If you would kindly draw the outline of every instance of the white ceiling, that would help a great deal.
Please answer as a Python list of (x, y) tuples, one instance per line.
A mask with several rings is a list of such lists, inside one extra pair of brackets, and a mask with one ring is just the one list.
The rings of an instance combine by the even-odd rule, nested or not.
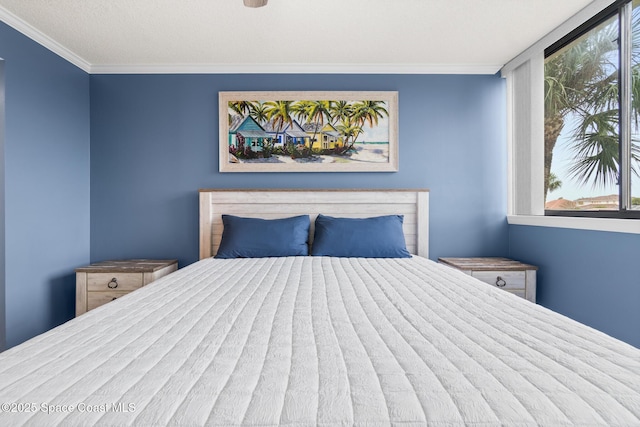
[(0, 0), (0, 19), (89, 72), (419, 72), (495, 73), (504, 64), (588, 4), (592, 0), (270, 0), (266, 7), (255, 9), (244, 7), (242, 0)]

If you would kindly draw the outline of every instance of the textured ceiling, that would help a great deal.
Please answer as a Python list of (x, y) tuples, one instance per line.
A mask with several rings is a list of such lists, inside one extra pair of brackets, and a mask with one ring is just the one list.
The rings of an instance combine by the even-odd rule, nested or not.
[(425, 68), (495, 72), (502, 65), (588, 4), (591, 0), (270, 0), (266, 8), (244, 8), (242, 0), (0, 0), (0, 19), (46, 45), (53, 45), (68, 59), (89, 71), (112, 68), (118, 72), (145, 67), (221, 69), (274, 67), (304, 67), (320, 71), (328, 66), (350, 68), (367, 66), (385, 68), (412, 67), (418, 71)]

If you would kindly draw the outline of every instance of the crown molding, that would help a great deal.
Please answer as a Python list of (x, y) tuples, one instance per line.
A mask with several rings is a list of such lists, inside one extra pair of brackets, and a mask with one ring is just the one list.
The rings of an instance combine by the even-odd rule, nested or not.
[(90, 72), (91, 64), (76, 54), (15, 15), (0, 5), (0, 20), (14, 29), (38, 43), (44, 47), (88, 73)]
[(91, 65), (90, 74), (475, 74), (492, 75), (497, 73), (503, 65), (499, 64), (414, 64), (410, 63), (400, 64), (356, 64), (336, 63), (332, 64), (294, 63), (282, 64), (130, 64), (108, 65)]

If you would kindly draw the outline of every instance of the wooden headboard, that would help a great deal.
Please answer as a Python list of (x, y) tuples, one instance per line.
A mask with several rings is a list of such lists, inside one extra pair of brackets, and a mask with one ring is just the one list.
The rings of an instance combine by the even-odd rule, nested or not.
[(341, 217), (369, 217), (382, 215), (399, 214), (404, 215), (404, 231), (408, 252), (428, 258), (429, 211), (428, 190), (423, 189), (381, 190), (325, 190), (307, 189), (277, 190), (201, 189), (199, 193), (200, 199), (200, 259), (211, 257), (216, 254), (221, 239), (223, 227), (221, 214), (270, 219), (306, 214), (311, 216), (310, 243), (313, 236), (314, 219), (321, 213), (327, 215)]

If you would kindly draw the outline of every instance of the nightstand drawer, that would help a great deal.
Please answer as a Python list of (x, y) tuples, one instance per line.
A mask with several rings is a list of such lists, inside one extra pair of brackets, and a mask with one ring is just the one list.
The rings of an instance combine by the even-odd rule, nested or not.
[(143, 285), (143, 273), (129, 273), (115, 272), (113, 273), (87, 273), (87, 289), (89, 292), (96, 291), (124, 291), (129, 292), (142, 287)]
[(513, 290), (520, 289), (524, 291), (526, 284), (525, 271), (472, 271), (470, 275), (484, 282), (501, 288), (507, 290)]
[(129, 291), (120, 292), (112, 291), (110, 292), (88, 292), (87, 301), (87, 310), (91, 310), (114, 300), (129, 293)]
[(176, 260), (131, 259), (133, 260), (119, 260), (98, 262), (76, 269), (76, 317), (92, 309), (100, 306), (147, 285), (152, 282), (177, 270), (178, 264)]
[(461, 271), (495, 287), (524, 298), (535, 303), (536, 299), (536, 279), (538, 267), (528, 264), (506, 258), (492, 257), (458, 258), (442, 258), (438, 258), (439, 262)]

